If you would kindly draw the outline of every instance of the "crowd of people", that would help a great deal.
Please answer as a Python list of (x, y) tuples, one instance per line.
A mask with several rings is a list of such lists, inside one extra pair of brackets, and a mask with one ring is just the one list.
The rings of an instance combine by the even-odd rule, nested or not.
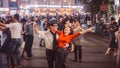
[[(85, 20), (88, 19), (86, 24), (88, 24), (88, 28), (86, 29), (83, 28), (82, 25), (85, 21), (83, 21), (80, 17), (76, 15), (70, 16), (64, 15), (66, 16), (59, 16), (57, 19), (55, 16), (45, 17), (46, 16), (38, 17), (40, 16), (32, 17), (27, 17), (27, 16), (22, 18), (17, 14), (13, 14), (15, 15), (4, 18), (0, 20), (0, 52), (6, 54), (7, 64), (9, 64), (9, 68), (16, 68), (21, 67), (21, 58), (24, 57), (24, 54), (26, 51), (27, 57), (24, 59), (28, 60), (32, 60), (32, 55), (33, 57), (32, 50), (33, 42), (35, 34), (40, 38), (40, 45), (42, 45), (42, 47), (45, 47), (46, 53), (46, 57), (48, 65), (48, 68), (54, 68), (55, 65), (55, 68), (67, 68), (65, 65), (65, 61), (67, 57), (68, 54), (72, 51), (73, 51), (73, 45), (74, 47), (74, 61), (77, 62), (82, 62), (82, 43), (83, 35), (86, 33), (90, 32), (94, 32), (93, 27), (91, 27), (93, 24), (90, 17), (88, 15), (85, 19)], [(111, 18), (112, 23), (110, 24), (109, 31), (110, 38), (111, 40), (110, 45), (105, 54), (107, 54), (106, 55), (110, 53), (110, 50), (114, 50), (114, 55), (117, 55), (117, 45), (115, 32), (117, 31), (116, 35), (119, 32), (117, 23), (115, 22), (115, 18)], [(25, 45), (21, 55), (19, 49), (22, 43), (22, 38), (25, 43)], [(45, 44), (42, 44), (43, 43)]]

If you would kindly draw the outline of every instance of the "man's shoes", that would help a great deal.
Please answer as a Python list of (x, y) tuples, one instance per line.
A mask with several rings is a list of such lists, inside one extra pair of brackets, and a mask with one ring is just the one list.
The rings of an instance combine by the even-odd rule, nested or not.
[(21, 68), (23, 66), (20, 64), (18, 65), (16, 65), (15, 68)]
[(27, 57), (26, 60), (31, 60), (31, 57)]

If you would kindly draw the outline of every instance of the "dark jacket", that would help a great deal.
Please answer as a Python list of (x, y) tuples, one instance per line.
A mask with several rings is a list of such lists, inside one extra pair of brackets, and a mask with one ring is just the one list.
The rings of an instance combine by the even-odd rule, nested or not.
[(9, 29), (7, 27), (6, 32), (6, 38), (1, 48), (0, 47), (0, 52), (3, 53), (4, 53), (8, 54), (9, 50), (9, 46), (11, 39), (11, 34)]

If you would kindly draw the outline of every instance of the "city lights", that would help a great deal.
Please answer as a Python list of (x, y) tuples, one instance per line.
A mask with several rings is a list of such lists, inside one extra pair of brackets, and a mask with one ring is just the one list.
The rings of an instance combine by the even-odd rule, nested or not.
[(62, 5), (64, 6), (60, 5), (30, 5), (28, 6), (32, 8), (33, 7), (39, 7), (52, 8), (70, 8), (77, 9), (75, 8), (83, 9), (83, 6), (70, 6)]

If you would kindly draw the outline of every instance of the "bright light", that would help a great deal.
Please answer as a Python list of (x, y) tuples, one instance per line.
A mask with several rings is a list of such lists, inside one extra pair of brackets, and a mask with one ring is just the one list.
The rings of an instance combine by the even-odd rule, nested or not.
[(48, 5), (48, 7), (55, 8), (53, 7), (60, 8), (62, 7), (59, 5)]
[(31, 7), (47, 7), (50, 8), (48, 7), (53, 8), (61, 8), (63, 6), (59, 5), (28, 5)]
[(83, 6), (63, 6), (63, 8), (76, 8), (83, 9)]
[(16, 2), (16, 0), (11, 0), (11, 2)]
[(0, 11), (9, 11), (9, 8), (0, 8)]
[(28, 5), (20, 5), (20, 8), (23, 9), (29, 9), (31, 7)]
[(71, 8), (78, 9), (76, 8), (83, 9), (83, 6), (70, 6), (62, 5), (64, 6), (58, 5), (29, 5), (29, 7), (41, 7), (54, 8), (63, 8), (61, 7), (66, 8)]

